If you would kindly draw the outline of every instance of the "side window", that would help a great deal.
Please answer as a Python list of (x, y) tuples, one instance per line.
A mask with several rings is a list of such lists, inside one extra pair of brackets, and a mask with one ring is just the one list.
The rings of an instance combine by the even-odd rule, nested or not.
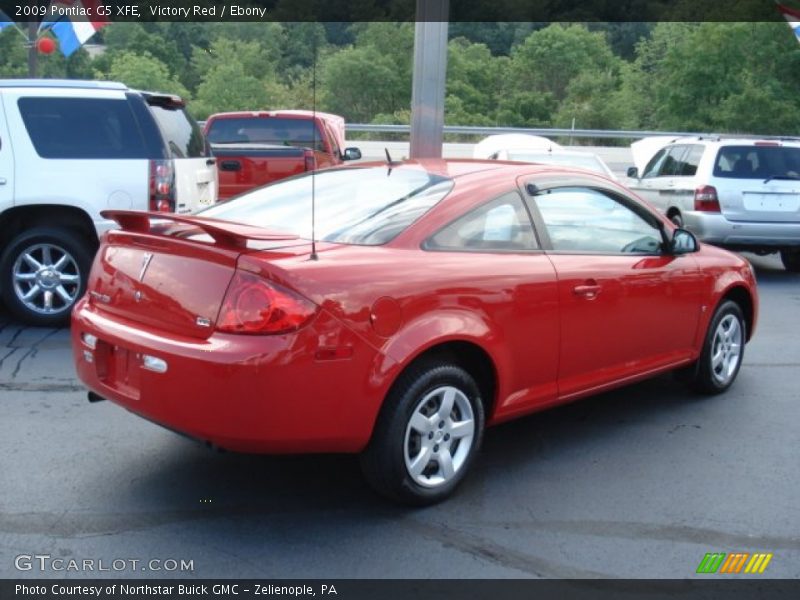
[(331, 149), (331, 153), (335, 159), (339, 159), (341, 155), (341, 152), (336, 140), (332, 127), (325, 123), (325, 131), (328, 138), (330, 142)]
[(430, 238), (425, 244), (425, 249), (480, 251), (526, 251), (538, 248), (528, 213), (518, 193), (511, 192), (480, 206), (451, 223)]
[(653, 156), (644, 169), (643, 178), (647, 178), (656, 177), (667, 154), (667, 149), (661, 149)]
[(693, 176), (696, 174), (699, 163), (703, 155), (705, 148), (705, 146), (697, 144), (689, 145), (689, 148), (682, 160), (678, 176)]
[(669, 149), (659, 171), (658, 176), (676, 176), (681, 174), (683, 156), (686, 153), (687, 147), (683, 145), (674, 146)]
[(126, 99), (88, 98), (22, 97), (17, 101), (23, 121), (36, 151), (40, 157), (50, 159), (126, 159), (147, 158), (149, 153), (146, 148), (130, 105)]
[(662, 246), (661, 230), (646, 222), (642, 217), (611, 195), (595, 189), (573, 187), (547, 190), (533, 198), (545, 224), (554, 251), (612, 254), (659, 254)]

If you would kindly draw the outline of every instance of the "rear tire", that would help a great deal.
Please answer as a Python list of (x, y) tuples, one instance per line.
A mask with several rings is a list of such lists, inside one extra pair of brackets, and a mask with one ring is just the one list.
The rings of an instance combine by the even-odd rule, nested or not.
[(787, 271), (795, 273), (800, 273), (800, 250), (783, 250), (780, 252), (782, 263)]
[(704, 394), (712, 395), (724, 392), (733, 384), (739, 372), (743, 358), (746, 335), (746, 326), (741, 308), (737, 303), (727, 300), (720, 304), (710, 322), (701, 355), (693, 369), (688, 369), (683, 372), (684, 376), (691, 373), (687, 381), (694, 390)]
[(11, 314), (22, 321), (35, 326), (54, 327), (68, 324), (73, 306), (85, 291), (93, 254), (90, 243), (71, 230), (51, 227), (36, 227), (21, 233), (12, 239), (0, 258), (0, 270), (2, 297)]
[(447, 498), (464, 478), (480, 448), (484, 425), (484, 411), (479, 389), (475, 381), (465, 370), (451, 363), (438, 361), (425, 363), (410, 369), (401, 375), (387, 397), (376, 424), (370, 443), (360, 457), (362, 470), (369, 484), (379, 493), (401, 503), (418, 506), (433, 504)]

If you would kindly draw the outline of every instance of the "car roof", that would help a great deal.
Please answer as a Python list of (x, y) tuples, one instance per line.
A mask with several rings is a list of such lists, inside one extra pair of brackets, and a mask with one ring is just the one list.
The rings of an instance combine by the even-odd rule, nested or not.
[(342, 168), (379, 167), (396, 169), (411, 168), (419, 168), (431, 173), (455, 179), (462, 179), (479, 180), (483, 178), (491, 179), (500, 174), (506, 174), (513, 177), (531, 174), (574, 174), (579, 177), (588, 174), (602, 177), (599, 173), (571, 166), (488, 159), (471, 159), (467, 158), (449, 159), (429, 159), (422, 159), (398, 161), (390, 163), (379, 161), (362, 162)]
[(126, 85), (118, 82), (106, 81), (84, 80), (50, 79), (0, 79), (0, 88), (58, 88), (81, 89), (127, 90), (129, 89)]

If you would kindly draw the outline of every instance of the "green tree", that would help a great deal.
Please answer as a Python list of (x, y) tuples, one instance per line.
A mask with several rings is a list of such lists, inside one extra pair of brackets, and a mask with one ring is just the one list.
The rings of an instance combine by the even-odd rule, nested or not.
[(166, 65), (148, 53), (138, 54), (131, 52), (119, 52), (114, 58), (107, 73), (96, 72), (97, 78), (109, 79), (122, 82), (133, 88), (177, 94), (186, 99), (189, 99), (189, 92), (179, 81), (170, 74)]
[(269, 108), (274, 98), (270, 98), (270, 94), (262, 81), (246, 73), (242, 64), (237, 61), (230, 61), (213, 67), (206, 75), (198, 88), (195, 101), (190, 106), (194, 115), (199, 119), (205, 119), (211, 114), (219, 112), (243, 110), (261, 110)]
[(350, 122), (369, 122), (377, 113), (390, 113), (410, 107), (410, 80), (400, 72), (394, 57), (382, 54), (373, 46), (347, 48), (326, 56), (320, 65), (318, 82), (322, 84), (321, 92), (318, 96), (324, 109), (342, 115)]
[(448, 43), (448, 53), (445, 120), (450, 125), (494, 125), (501, 90), (508, 68), (508, 57), (493, 57), (487, 45), (469, 42), (466, 38), (455, 38)]

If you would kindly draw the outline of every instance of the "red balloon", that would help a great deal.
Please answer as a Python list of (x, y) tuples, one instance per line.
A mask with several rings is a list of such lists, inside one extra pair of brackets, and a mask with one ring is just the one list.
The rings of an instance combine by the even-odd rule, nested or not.
[(48, 37), (42, 37), (37, 40), (36, 46), (39, 52), (46, 55), (53, 53), (56, 48), (56, 45), (54, 40)]

